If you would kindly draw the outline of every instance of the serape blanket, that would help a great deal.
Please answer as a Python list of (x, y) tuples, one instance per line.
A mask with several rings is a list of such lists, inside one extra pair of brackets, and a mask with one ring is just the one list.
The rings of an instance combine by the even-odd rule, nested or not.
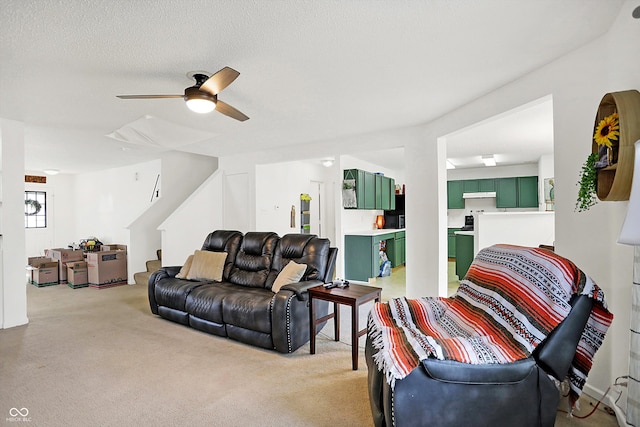
[(375, 351), (374, 360), (393, 388), (396, 380), (404, 378), (427, 357), (473, 364), (509, 363), (529, 357), (537, 346), (568, 314), (571, 309), (570, 301), (573, 295), (585, 294), (594, 299), (594, 306), (580, 341), (568, 375), (572, 405), (578, 399), (592, 365), (592, 358), (602, 343), (613, 316), (607, 309), (603, 292), (596, 284), (570, 261), (546, 249), (528, 248), (510, 245), (494, 245), (478, 253), (455, 295), (449, 298), (423, 297), (415, 299), (395, 298), (386, 303), (376, 303), (368, 317), (368, 333)]

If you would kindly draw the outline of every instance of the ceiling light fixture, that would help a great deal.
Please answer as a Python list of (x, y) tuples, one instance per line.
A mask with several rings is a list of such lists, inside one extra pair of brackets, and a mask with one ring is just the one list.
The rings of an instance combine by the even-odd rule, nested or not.
[(496, 162), (494, 157), (492, 155), (488, 156), (482, 156), (482, 160), (485, 166), (489, 167), (496, 166)]
[(447, 160), (446, 163), (446, 169), (455, 169), (455, 166), (451, 161)]
[(57, 175), (60, 171), (57, 169), (46, 169), (42, 171), (48, 175)]
[(185, 90), (184, 98), (187, 106), (191, 111), (202, 114), (208, 113), (214, 110), (216, 106), (217, 97), (209, 94), (200, 90), (196, 87), (190, 87)]
[(323, 166), (328, 168), (329, 167), (333, 166), (334, 162), (334, 159), (330, 158), (326, 158), (328, 159), (323, 159), (321, 162)]

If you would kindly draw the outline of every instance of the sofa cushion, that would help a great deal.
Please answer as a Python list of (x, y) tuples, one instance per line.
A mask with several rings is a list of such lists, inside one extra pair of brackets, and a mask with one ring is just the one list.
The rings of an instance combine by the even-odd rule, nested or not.
[(274, 295), (270, 290), (255, 288), (243, 288), (243, 289), (227, 295), (222, 299), (223, 319), (225, 323), (260, 332), (271, 334), (271, 318), (272, 302)]
[(190, 254), (182, 267), (179, 272), (175, 277), (179, 279), (186, 279), (192, 263), (193, 259), (193, 253), (191, 256)]
[(272, 292), (277, 293), (281, 287), (287, 284), (299, 282), (304, 275), (307, 268), (306, 264), (299, 264), (291, 260), (282, 270), (278, 275), (275, 280), (271, 288)]
[(242, 243), (242, 238), (243, 236), (241, 232), (232, 230), (217, 230), (210, 233), (206, 238), (201, 249), (214, 252), (226, 252), (228, 255), (226, 259), (223, 274), (223, 280), (227, 280), (234, 263), (236, 255)]
[(206, 280), (221, 281), (222, 279), (224, 266), (227, 256), (227, 252), (216, 252), (196, 250), (193, 256), (193, 260), (187, 274), (187, 279), (192, 280)]
[(247, 232), (242, 241), (242, 245), (236, 256), (234, 264), (230, 272), (228, 282), (247, 287), (255, 287), (264, 288), (271, 267), (273, 254), (279, 239), (278, 235), (272, 232)]
[(330, 247), (330, 243), (328, 239), (318, 238), (317, 236), (309, 234), (287, 234), (281, 238), (274, 254), (272, 266), (266, 284), (267, 288), (271, 288), (281, 270), (292, 260), (299, 264), (303, 264), (307, 265), (307, 270), (301, 280), (305, 281), (310, 280), (324, 280), (326, 274), (327, 262), (329, 258)]
[(206, 282), (191, 281), (170, 277), (159, 280), (155, 285), (154, 291), (156, 302), (158, 306), (164, 306), (183, 311), (185, 311), (186, 298), (192, 290), (206, 283)]
[(220, 283), (211, 283), (200, 286), (192, 291), (187, 298), (185, 308), (188, 313), (195, 317), (220, 324), (224, 323), (222, 315), (222, 302), (224, 298), (230, 294), (237, 292), (241, 292), (245, 289), (225, 282)]

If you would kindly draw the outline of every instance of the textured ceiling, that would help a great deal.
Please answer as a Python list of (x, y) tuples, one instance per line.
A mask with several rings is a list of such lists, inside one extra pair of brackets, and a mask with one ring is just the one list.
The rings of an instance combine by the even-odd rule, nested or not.
[[(2, 0), (0, 20), (0, 116), (25, 122), (27, 170), (55, 168), (70, 172), (104, 168), (150, 159), (159, 154), (153, 147), (131, 146), (104, 136), (147, 115), (214, 135), (210, 140), (180, 146), (180, 150), (216, 156), (319, 141), (428, 122), (575, 49), (606, 32), (620, 10), (623, 0), (558, 0), (286, 1), (236, 0), (230, 1), (156, 0), (116, 1), (90, 0)], [(194, 82), (185, 75), (191, 70), (215, 71), (227, 65), (242, 73), (219, 97), (249, 116), (251, 120), (241, 123), (215, 112), (204, 116), (190, 112), (180, 99), (144, 100), (119, 100), (117, 94), (179, 94)]]

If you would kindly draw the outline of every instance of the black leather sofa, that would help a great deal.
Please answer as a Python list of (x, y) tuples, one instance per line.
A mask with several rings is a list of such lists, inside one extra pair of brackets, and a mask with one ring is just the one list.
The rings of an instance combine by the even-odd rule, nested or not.
[[(186, 325), (201, 331), (284, 353), (290, 353), (309, 341), (308, 288), (332, 281), (338, 248), (330, 247), (330, 240), (307, 234), (288, 234), (281, 237), (272, 232), (248, 232), (244, 235), (238, 231), (218, 230), (209, 234), (203, 243), (202, 250), (227, 253), (221, 281), (198, 281), (175, 278), (181, 267), (164, 267), (152, 274), (149, 280), (148, 293), (151, 311), (166, 319)], [(300, 282), (285, 284), (275, 294), (271, 289), (276, 277), (289, 261), (307, 265), (306, 270)], [(328, 315), (328, 305), (320, 302), (318, 316)]]

